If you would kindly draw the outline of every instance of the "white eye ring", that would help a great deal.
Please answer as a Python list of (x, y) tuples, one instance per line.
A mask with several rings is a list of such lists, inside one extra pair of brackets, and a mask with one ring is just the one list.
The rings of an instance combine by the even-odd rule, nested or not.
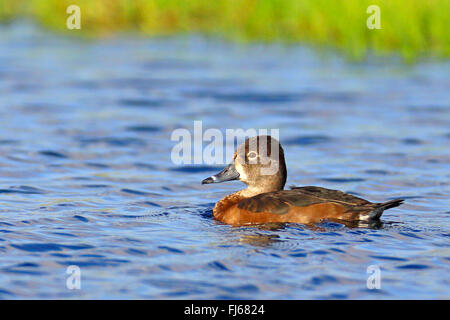
[(252, 151), (248, 153), (248, 157), (249, 159), (253, 159), (256, 158), (257, 155), (256, 152)]

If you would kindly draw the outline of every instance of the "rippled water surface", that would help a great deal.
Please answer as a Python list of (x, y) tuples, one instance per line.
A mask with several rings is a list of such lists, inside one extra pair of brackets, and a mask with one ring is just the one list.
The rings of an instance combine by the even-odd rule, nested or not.
[[(88, 43), (47, 34), (25, 24), (0, 28), (0, 298), (95, 298), (208, 299), (244, 298), (255, 299), (302, 299), (306, 298), (345, 299), (450, 298), (449, 259), (450, 93), (448, 62), (421, 63), (412, 67), (396, 63), (349, 64), (335, 55), (298, 47), (239, 45), (197, 38), (143, 39), (125, 37)], [(221, 169), (221, 165), (175, 165), (171, 160), (171, 134), (175, 128), (193, 129), (193, 120), (202, 120), (205, 128), (279, 128), (288, 166), (288, 185), (315, 185), (347, 191), (376, 202), (402, 197), (407, 200), (403, 206), (384, 212), (383, 225), (370, 228), (355, 228), (335, 223), (324, 223), (313, 228), (294, 224), (258, 227), (231, 227), (212, 220), (212, 205), (223, 196), (244, 186), (238, 182), (202, 186), (199, 181)], [(81, 290), (66, 289), (66, 268), (72, 264), (81, 267)], [(366, 285), (370, 264), (381, 269), (381, 289), (369, 290)]]

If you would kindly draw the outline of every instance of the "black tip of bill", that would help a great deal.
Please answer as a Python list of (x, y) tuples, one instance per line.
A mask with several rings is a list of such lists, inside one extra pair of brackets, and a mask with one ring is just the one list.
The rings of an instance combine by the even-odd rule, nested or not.
[(205, 179), (202, 181), (202, 184), (209, 184), (214, 183), (214, 179), (211, 177), (209, 177)]

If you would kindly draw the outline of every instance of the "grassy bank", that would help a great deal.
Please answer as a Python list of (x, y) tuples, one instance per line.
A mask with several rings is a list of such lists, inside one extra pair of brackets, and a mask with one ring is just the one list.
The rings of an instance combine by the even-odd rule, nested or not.
[[(182, 32), (198, 32), (223, 36), (241, 41), (268, 41), (303, 42), (339, 48), (350, 57), (357, 59), (362, 58), (371, 50), (379, 54), (397, 52), (408, 60), (412, 60), (422, 55), (442, 57), (450, 57), (450, 43), (449, 20), (450, 0), (133, 0), (0, 0), (0, 21), (7, 22), (23, 16), (34, 18), (38, 23), (55, 30), (76, 33), (90, 37), (105, 36), (120, 31), (134, 30), (150, 35), (163, 35)], [(78, 31), (70, 31), (66, 30), (67, 6), (75, 3), (81, 8), (82, 20), (82, 29)], [(381, 10), (381, 30), (369, 30), (366, 25), (366, 21), (369, 16), (366, 12), (367, 6), (377, 4)]]

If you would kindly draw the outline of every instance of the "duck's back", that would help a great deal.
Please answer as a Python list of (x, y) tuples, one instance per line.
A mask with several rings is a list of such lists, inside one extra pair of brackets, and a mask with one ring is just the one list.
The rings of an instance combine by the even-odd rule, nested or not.
[(319, 187), (307, 186), (305, 187), (294, 187), (290, 190), (283, 190), (275, 192), (264, 193), (248, 198), (241, 200), (221, 214), (222, 221), (235, 224), (259, 223), (272, 222), (284, 222), (315, 223), (326, 219), (335, 220), (366, 220), (379, 219), (384, 210), (400, 205), (403, 200), (394, 200), (383, 203), (373, 203), (358, 197), (337, 190), (333, 190)]

